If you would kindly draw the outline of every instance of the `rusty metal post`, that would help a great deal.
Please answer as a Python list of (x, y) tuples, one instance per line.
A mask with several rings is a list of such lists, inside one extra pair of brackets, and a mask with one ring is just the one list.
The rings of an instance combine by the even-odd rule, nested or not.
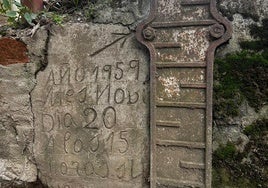
[(137, 27), (137, 39), (149, 49), (150, 53), (150, 141), (151, 148), (150, 165), (150, 182), (151, 188), (168, 186), (177, 187), (211, 187), (212, 125), (212, 99), (213, 77), (213, 67), (214, 55), (216, 47), (225, 42), (231, 37), (232, 29), (230, 23), (217, 12), (215, 0), (152, 0), (150, 14), (148, 18)]

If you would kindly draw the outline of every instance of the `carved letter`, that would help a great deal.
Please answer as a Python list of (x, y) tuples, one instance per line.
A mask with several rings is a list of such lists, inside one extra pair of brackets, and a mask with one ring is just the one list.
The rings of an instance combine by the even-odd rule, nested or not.
[(80, 139), (76, 139), (74, 143), (74, 152), (76, 153), (80, 153), (82, 151), (83, 147), (83, 143)]
[(75, 70), (75, 79), (76, 81), (81, 82), (85, 79), (85, 70), (83, 66), (80, 67)]
[[(67, 80), (68, 85), (70, 82), (70, 69), (69, 64), (65, 63), (67, 64), (63, 64), (61, 67), (60, 72), (60, 83), (62, 84), (64, 80), (65, 79), (66, 79), (65, 83)], [(64, 70), (65, 68), (65, 72)]]
[(64, 136), (64, 149), (65, 153), (68, 153), (67, 148), (67, 141), (70, 140), (71, 136), (71, 133), (70, 132), (66, 132)]
[(62, 162), (60, 167), (61, 173), (62, 175), (66, 175), (68, 171), (68, 168), (66, 163), (64, 162)]
[(106, 90), (107, 90), (107, 102), (110, 103), (110, 84), (108, 84), (105, 88), (104, 90), (100, 91), (100, 85), (97, 85), (96, 99), (97, 99), (96, 103), (98, 104), (99, 100)]
[[(114, 100), (116, 104), (122, 104), (124, 101), (125, 97), (125, 93), (123, 89), (120, 88), (116, 89), (116, 90), (114, 94)], [(121, 94), (121, 98), (120, 96)]]
[[(139, 101), (139, 96), (138, 92), (134, 92), (134, 93), (135, 94), (131, 95), (130, 91), (128, 91), (128, 95), (129, 99), (128, 104), (133, 104), (137, 103), (138, 99)], [(133, 97), (134, 98), (132, 102), (132, 97), (133, 96), (135, 95), (137, 97)]]
[(53, 130), (54, 128), (54, 119), (52, 115), (48, 114), (42, 114), (42, 123), (44, 131), (49, 132)]
[(87, 91), (87, 87), (84, 88), (78, 92), (78, 99), (80, 103), (84, 103), (86, 101)]

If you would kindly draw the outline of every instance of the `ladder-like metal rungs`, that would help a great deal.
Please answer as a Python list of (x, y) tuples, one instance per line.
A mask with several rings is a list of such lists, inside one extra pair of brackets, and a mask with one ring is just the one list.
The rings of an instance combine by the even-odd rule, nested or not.
[(206, 107), (206, 103), (198, 103), (182, 102), (172, 102), (160, 101), (156, 101), (156, 107), (171, 107), (184, 108), (199, 109), (205, 109)]
[(192, 142), (182, 141), (168, 140), (164, 140), (156, 139), (156, 145), (161, 146), (167, 146), (165, 147), (169, 146), (184, 147), (198, 149), (205, 149), (205, 143), (199, 142)]
[(157, 180), (157, 184), (169, 186), (179, 187), (183, 187), (188, 186), (186, 187), (202, 188), (204, 187), (202, 183), (191, 181), (183, 181), (177, 180), (166, 178), (159, 178), (158, 176)]

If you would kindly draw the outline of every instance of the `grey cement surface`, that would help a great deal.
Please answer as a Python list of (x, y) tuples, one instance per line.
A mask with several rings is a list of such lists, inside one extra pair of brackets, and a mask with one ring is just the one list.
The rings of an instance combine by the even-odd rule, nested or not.
[(148, 153), (148, 101), (148, 84), (147, 80), (148, 68), (148, 60), (138, 44), (133, 34), (125, 27), (112, 25), (92, 24), (68, 24), (64, 26), (52, 28), (54, 32), (49, 41), (48, 64), (44, 71), (37, 73), (37, 84), (32, 93), (32, 100), (35, 130), (34, 155), (39, 171), (39, 179), (51, 187), (82, 187), (86, 188), (101, 187), (120, 187), (124, 188), (145, 187), (149, 162)]

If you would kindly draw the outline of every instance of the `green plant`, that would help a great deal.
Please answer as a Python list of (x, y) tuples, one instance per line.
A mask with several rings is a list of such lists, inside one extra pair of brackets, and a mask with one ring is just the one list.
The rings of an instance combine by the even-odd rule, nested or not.
[(243, 132), (249, 137), (249, 141), (242, 153), (238, 152), (235, 145), (229, 141), (225, 146), (221, 145), (213, 154), (213, 188), (220, 188), (224, 187), (241, 188), (239, 187), (254, 188), (259, 187), (261, 188), (268, 187), (268, 151), (267, 140), (268, 122), (268, 118), (255, 121), (252, 125), (247, 126)]
[(58, 25), (62, 25), (62, 24), (64, 20), (65, 15), (64, 17), (64, 15), (60, 15), (54, 12), (44, 12), (43, 11), (42, 16), (44, 16), (48, 18), (48, 20), (50, 20), (54, 23)]
[(80, 0), (72, 0), (73, 3), (77, 8), (80, 2)]
[[(264, 135), (262, 134), (267, 134), (268, 128), (268, 119), (261, 119), (257, 121), (253, 123), (253, 124), (246, 127), (245, 126), (244, 133), (245, 134), (252, 139), (256, 139), (254, 140), (259, 141), (259, 138)], [(266, 147), (268, 146), (263, 146)], [(268, 153), (267, 154), (268, 156)]]
[(95, 4), (94, 4), (90, 2), (88, 2), (88, 4), (84, 11), (85, 17), (86, 15), (87, 20), (90, 20), (96, 16), (96, 9)]
[(61, 25), (63, 23), (64, 17), (60, 15), (57, 14), (53, 14), (52, 17), (53, 22), (59, 25)]
[(2, 2), (0, 2), (0, 14), (5, 16), (8, 17), (8, 22), (9, 22), (15, 25), (27, 23), (30, 25), (34, 25), (33, 22), (34, 18), (35, 20), (37, 16), (37, 14), (35, 14), (28, 8), (24, 6), (19, 2), (15, 0), (2, 0)]
[(223, 160), (230, 159), (234, 158), (237, 152), (234, 144), (230, 142), (229, 142), (225, 145), (227, 146), (222, 146), (222, 145), (214, 152), (214, 156), (213, 157), (217, 158), (219, 160)]
[(243, 50), (241, 52), (237, 52), (227, 55), (223, 58), (215, 60), (215, 69), (214, 76), (215, 74), (214, 93), (214, 117), (220, 117), (224, 118), (230, 116), (239, 116), (239, 108), (245, 98), (251, 107), (255, 108), (255, 110), (259, 110), (263, 105), (267, 104), (268, 100), (267, 80), (268, 78), (268, 19), (262, 19), (262, 26), (254, 25), (250, 25), (250, 32), (255, 40), (253, 41), (244, 41), (239, 44)]

